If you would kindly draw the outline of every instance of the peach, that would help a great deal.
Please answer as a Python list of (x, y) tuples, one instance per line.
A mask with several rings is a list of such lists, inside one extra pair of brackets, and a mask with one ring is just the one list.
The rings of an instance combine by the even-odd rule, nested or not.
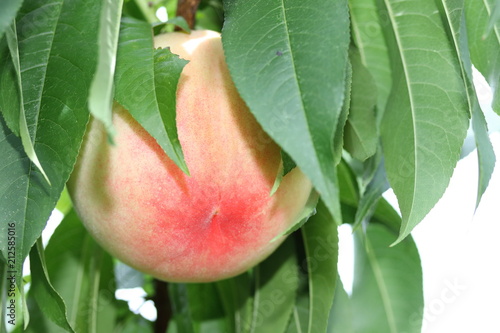
[(120, 105), (115, 105), (113, 120), (117, 133), (114, 146), (109, 145), (102, 125), (96, 119), (90, 122), (77, 164), (68, 185), (75, 208), (87, 229), (104, 248), (119, 259), (133, 267), (162, 280), (178, 282), (207, 282), (235, 276), (257, 264), (273, 252), (285, 237), (272, 241), (299, 220), (312, 192), (311, 183), (298, 168), (287, 174), (274, 195), (270, 194), (280, 166), (280, 149), (263, 131), (239, 95), (230, 77), (225, 61), (219, 33), (209, 31), (194, 31), (190, 34), (180, 33), (168, 33), (155, 38), (156, 47), (170, 47), (172, 52), (190, 61), (181, 74), (177, 92), (176, 120), (179, 138), (190, 174), (186, 175), (172, 162), (153, 138)]

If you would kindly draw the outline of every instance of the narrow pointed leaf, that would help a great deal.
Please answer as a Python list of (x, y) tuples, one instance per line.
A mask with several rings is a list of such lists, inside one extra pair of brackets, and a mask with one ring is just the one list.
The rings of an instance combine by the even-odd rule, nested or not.
[(74, 332), (67, 319), (66, 306), (63, 300), (51, 284), (48, 274), (45, 262), (43, 245), (40, 238), (30, 252), (30, 265), (32, 280), (31, 282), (30, 293), (37, 301), (39, 307), (43, 312), (45, 316), (60, 327), (69, 332)]
[(99, 55), (96, 71), (92, 82), (89, 94), (89, 110), (93, 116), (103, 122), (103, 123), (112, 142), (115, 133), (112, 121), (113, 83), (113, 79), (115, 70), (117, 49), (123, 0), (105, 0), (103, 3), (99, 25), (99, 45), (98, 43)]
[(493, 30), (486, 36), (483, 34), (487, 31), (488, 23), (493, 13), (493, 5), (496, 0), (467, 0), (465, 3), (465, 9), (467, 32), (469, 40), (470, 56), (473, 64), (481, 73), (489, 84), (493, 91), (493, 110), (500, 115), (500, 27), (494, 26)]
[(194, 331), (195, 333), (216, 332), (223, 332), (228, 331), (227, 326), (227, 320), (224, 313), (224, 309), (218, 293), (217, 288), (215, 283), (196, 283), (194, 284), (187, 284), (187, 293), (188, 297), (190, 314)]
[(500, 3), (499, 1), (495, 1), (492, 5), (491, 13), (487, 28), (485, 33), (482, 38), (487, 38), (490, 33), (491, 33), (495, 28), (497, 32), (500, 31)]
[(278, 0), (238, 1), (224, 0), (225, 18), (222, 39), (229, 70), (239, 92), (262, 127), (293, 159), (321, 194), (326, 205), (337, 221), (341, 221), (341, 215), (335, 173), (333, 142), (339, 115), (343, 104), (349, 40), (349, 26), (347, 0), (308, 2), (297, 0)]
[(251, 322), (253, 305), (253, 300), (251, 294), (251, 278), (249, 273), (246, 272), (236, 277), (216, 282), (217, 287), (223, 306), (228, 323), (229, 332), (241, 333), (245, 333), (249, 332)]
[(380, 13), (376, 4), (376, 0), (349, 0), (350, 13), (353, 38), (360, 53), (362, 63), (371, 73), (377, 86), (377, 124), (380, 124), (392, 86), (392, 80), (389, 53), (387, 48), (383, 31), (389, 22), (386, 12), (381, 12), (385, 15), (377, 15)]
[(352, 83), (349, 115), (346, 124), (344, 131), (344, 145), (346, 150), (356, 159), (363, 161), (374, 155), (377, 149), (378, 141), (378, 134), (375, 116), (375, 108), (377, 100), (377, 88), (374, 80), (370, 73), (362, 63), (360, 54), (358, 50), (352, 49), (350, 53), (350, 57), (352, 66)]
[[(46, 266), (50, 281), (55, 290), (60, 294), (67, 307), (67, 314), (69, 322), (76, 332), (112, 332), (116, 321), (115, 285), (113, 273), (113, 262), (111, 256), (98, 246), (85, 229), (75, 212), (71, 211), (64, 219), (53, 234), (45, 250)], [(57, 333), (66, 331), (50, 322), (46, 322), (48, 332)], [(33, 321), (29, 326), (37, 324)]]
[(122, 20), (115, 78), (115, 99), (132, 114), (135, 119), (153, 136), (166, 153), (184, 172), (188, 171), (177, 134), (175, 119), (175, 99), (178, 80), (184, 66), (187, 62), (174, 55), (167, 49), (153, 50), (153, 37), (150, 25), (144, 22), (127, 18)]
[(483, 195), (487, 188), (495, 167), (496, 159), (494, 149), (489, 137), (487, 123), (484, 115), (479, 107), (474, 109), (474, 112), (472, 118), (472, 125), (477, 149), (478, 159), (478, 188), (476, 202), (476, 208), (477, 208)]
[(320, 201), (317, 214), (312, 217), (302, 228), (302, 232), (306, 254), (307, 262), (309, 297), (309, 316), (307, 332), (325, 332), (327, 327), (329, 314), (333, 301), (337, 275), (338, 243), (337, 225), (324, 204)]
[[(40, 171), (50, 186), (50, 182), (36, 154), (26, 120), (26, 115), (24, 107), (23, 88), (23, 84), (21, 76), (17, 32), (15, 21), (6, 31), (6, 38), (17, 81), (17, 90), (19, 98), (17, 105), (7, 105), (8, 108), (12, 108), (11, 112), (6, 112), (4, 114), (7, 124), (9, 124), (9, 119), (8, 115), (14, 115), (15, 119), (11, 119), (10, 123), (14, 125), (9, 127), (14, 133), (19, 134), (26, 154), (32, 162)], [(17, 106), (18, 104), (18, 108), (14, 109)]]
[(401, 241), (427, 215), (444, 193), (460, 155), (460, 150), (467, 132), (468, 124), (467, 96), (456, 51), (451, 47), (436, 4), (434, 0), (411, 0), (405, 1), (383, 0), (382, 9), (390, 21), (385, 33), (389, 39), (389, 48), (393, 66), (393, 79), (394, 85), (386, 110), (381, 129), (386, 168), (389, 181), (395, 192), (403, 218), (400, 234), (397, 241)]
[(250, 333), (257, 333), (266, 331), (273, 332), (284, 332), (288, 325), (293, 309), (298, 286), (299, 278), (298, 265), (296, 256), (295, 241), (293, 237), (289, 237), (272, 255), (254, 269), (255, 292), (253, 297), (254, 299), (250, 329)]
[[(25, 154), (21, 142), (5, 125), (4, 120), (0, 120), (0, 183), (0, 214), (5, 220), (16, 223), (17, 248), (16, 255), (17, 272), (22, 275), (22, 264), (36, 240), (40, 235), (62, 191), (76, 160), (88, 119), (88, 112), (86, 104), (90, 83), (95, 70), (96, 58), (97, 27), (101, 1), (91, 0), (85, 2), (56, 0), (49, 3), (41, 0), (26, 1), (17, 16), (18, 43), (25, 113), (30, 136), (33, 140), (35, 151), (51, 182), (52, 187), (45, 181), (42, 175)], [(5, 224), (0, 224), (0, 250), (5, 257)]]
[(344, 147), (344, 136), (345, 132), (346, 124), (350, 111), (351, 96), (352, 80), (353, 75), (351, 62), (348, 62), (345, 81), (344, 101), (340, 115), (337, 123), (337, 127), (334, 138), (334, 146), (335, 164), (338, 165), (342, 158), (342, 154)]
[(353, 291), (351, 299), (352, 310), (355, 315), (354, 323), (355, 333), (398, 333), (402, 332), (415, 333), (421, 333), (423, 307), (422, 282), (422, 275), (419, 255), (416, 247), (410, 236), (394, 247), (389, 247), (395, 234), (383, 225), (370, 223), (367, 227), (365, 236), (360, 229), (356, 234), (355, 241), (355, 254), (356, 258)]

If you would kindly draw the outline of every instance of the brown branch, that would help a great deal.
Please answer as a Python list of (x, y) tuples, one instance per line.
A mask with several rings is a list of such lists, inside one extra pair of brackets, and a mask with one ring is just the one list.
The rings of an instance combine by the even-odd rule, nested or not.
[(196, 12), (201, 0), (178, 0), (177, 10), (176, 15), (179, 16), (183, 16), (186, 21), (191, 29), (194, 29), (196, 20), (195, 17)]
[(155, 293), (152, 299), (155, 305), (157, 312), (157, 318), (154, 324), (154, 333), (165, 333), (167, 330), (169, 322), (172, 316), (172, 309), (168, 293), (168, 285), (166, 282), (155, 279), (153, 280), (154, 285)]

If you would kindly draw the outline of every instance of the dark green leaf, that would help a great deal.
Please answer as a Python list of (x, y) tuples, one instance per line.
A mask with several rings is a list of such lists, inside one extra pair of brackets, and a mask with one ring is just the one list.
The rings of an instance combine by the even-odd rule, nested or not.
[(343, 104), (349, 40), (349, 22), (347, 0), (315, 2), (306, 2), (299, 0), (282, 1), (278, 0), (238, 1), (224, 0), (225, 18), (222, 39), (229, 70), (238, 90), (263, 128), (293, 159), (314, 184), (336, 221), (342, 221), (335, 172), (333, 141), (339, 115)]
[[(88, 112), (86, 104), (90, 83), (95, 70), (97, 30), (101, 2), (96, 0), (83, 1), (65, 1), (59, 0), (48, 3), (41, 0), (26, 1), (18, 14), (17, 25), (25, 113), (29, 131), (34, 144), (35, 151), (51, 182), (52, 186), (47, 183), (37, 168), (32, 164), (24, 153), (21, 142), (5, 125), (4, 121), (0, 119), (0, 170), (0, 215), (7, 221), (15, 223), (17, 241), (16, 261), (18, 274), (22, 274), (22, 264), (36, 240), (40, 235), (62, 191), (76, 160), (88, 119)], [(5, 256), (5, 224), (1, 223), (0, 244), (1, 253)]]
[(112, 142), (115, 133), (112, 121), (113, 87), (113, 80), (115, 69), (118, 39), (120, 28), (120, 21), (123, 3), (123, 0), (105, 0), (102, 5), (101, 14), (99, 25), (99, 36), (98, 45), (99, 53), (97, 67), (90, 89), (88, 102), (90, 111), (93, 116), (98, 119), (104, 124), (109, 137)]
[(153, 50), (153, 38), (150, 24), (127, 18), (123, 18), (121, 27), (115, 77), (115, 99), (130, 112), (133, 117), (152, 135), (167, 154), (184, 172), (188, 172), (177, 133), (175, 118), (175, 100), (178, 79), (183, 68), (187, 61), (181, 59), (166, 49)]
[(172, 305), (172, 310), (173, 314), (172, 318), (172, 322), (175, 323), (176, 331), (180, 333), (194, 333), (194, 323), (191, 317), (188, 301), (187, 285), (180, 283), (168, 283), (170, 301)]
[[(19, 99), (15, 105), (8, 105), (4, 109), (4, 114), (7, 124), (11, 123), (10, 127), (13, 132), (20, 136), (25, 152), (28, 157), (32, 162), (40, 171), (50, 186), (50, 181), (47, 176), (41, 165), (37, 155), (34, 149), (33, 143), (29, 132), (24, 105), (23, 91), (23, 83), (21, 77), (20, 58), (18, 45), (17, 30), (14, 22), (6, 31), (6, 38), (11, 57), (12, 63), (16, 74), (17, 88), (17, 95)], [(9, 120), (9, 115), (14, 118)], [(12, 108), (11, 110), (7, 110), (7, 108)]]
[(419, 255), (411, 236), (407, 238), (394, 247), (389, 247), (396, 234), (384, 226), (379, 224), (369, 223), (366, 229), (366, 234), (362, 234), (362, 230), (358, 229), (355, 239), (355, 254), (356, 258), (353, 291), (351, 299), (353, 311), (355, 314), (354, 325), (356, 333), (392, 333), (409, 332), (420, 333), (422, 322), (423, 302), (422, 287), (422, 274)]
[(354, 158), (363, 161), (374, 155), (377, 149), (378, 141), (378, 134), (375, 116), (375, 108), (377, 100), (377, 87), (370, 72), (366, 69), (362, 63), (359, 51), (353, 48), (350, 53), (350, 57), (352, 66), (352, 84), (349, 116), (344, 130), (344, 147)]
[(46, 267), (43, 247), (40, 237), (36, 244), (32, 249), (30, 253), (30, 266), (32, 279), (32, 283), (30, 289), (30, 296), (33, 296), (36, 300), (40, 309), (41, 309), (45, 316), (60, 327), (70, 332), (74, 332), (67, 319), (66, 306), (63, 300), (51, 284)]
[[(99, 247), (83, 227), (75, 212), (71, 211), (65, 218), (53, 234), (45, 251), (47, 272), (53, 287), (62, 297), (67, 307), (68, 317), (69, 322), (76, 332), (112, 332), (115, 324), (116, 310), (116, 301), (114, 297), (115, 289), (112, 258)], [(59, 327), (47, 322), (47, 332), (56, 333), (62, 331)], [(37, 323), (33, 320), (29, 323), (36, 327)]]
[(379, 125), (384, 113), (392, 85), (391, 69), (389, 55), (383, 31), (389, 23), (389, 19), (385, 11), (381, 12), (377, 9), (376, 0), (349, 0), (349, 4), (351, 17), (351, 23), (353, 38), (360, 53), (362, 63), (371, 73), (377, 86), (377, 124)]
[(450, 44), (436, 4), (434, 0), (411, 0), (405, 1), (385, 0), (381, 9), (391, 24), (385, 29), (389, 42), (389, 47), (393, 68), (393, 87), (381, 128), (387, 175), (397, 197), (403, 220), (397, 242), (402, 240), (427, 214), (441, 197), (448, 185), (455, 166), (460, 156), (460, 150), (467, 132), (468, 124), (467, 95), (455, 49)]
[(253, 301), (251, 293), (251, 279), (250, 274), (247, 272), (235, 277), (217, 282), (216, 283), (219, 294), (222, 302), (226, 317), (228, 321), (229, 332), (242, 333), (249, 332), (252, 317)]
[(1, 40), (5, 31), (13, 22), (17, 12), (21, 6), (24, 0), (2, 0), (1, 6), (0, 17), (0, 40)]
[(330, 214), (322, 200), (318, 205), (318, 212), (303, 226), (302, 231), (306, 253), (309, 295), (309, 316), (307, 333), (325, 332), (327, 328), (328, 318), (333, 301), (337, 275), (338, 243), (337, 225)]
[(482, 74), (493, 90), (493, 110), (500, 115), (500, 28), (497, 26), (494, 27), (492, 32), (485, 36), (484, 34), (488, 27), (488, 23), (492, 14), (494, 0), (484, 0), (480, 1), (468, 0), (465, 3), (465, 9), (467, 32), (469, 39), (470, 56), (474, 65)]
[(215, 283), (196, 283), (194, 284), (187, 284), (187, 289), (189, 304), (190, 314), (194, 331), (198, 333), (212, 333), (227, 332), (227, 321), (224, 315), (224, 310)]
[(255, 292), (253, 297), (254, 301), (252, 315), (252, 320), (249, 333), (271, 332), (280, 333), (284, 332), (288, 325), (294, 306), (298, 286), (299, 278), (298, 265), (296, 256), (295, 241), (293, 237), (289, 237), (272, 255), (254, 269)]

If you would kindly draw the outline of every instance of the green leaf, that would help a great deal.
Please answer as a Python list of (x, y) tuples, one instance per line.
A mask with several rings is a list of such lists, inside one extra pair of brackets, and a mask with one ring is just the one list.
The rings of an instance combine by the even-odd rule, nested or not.
[(381, 129), (387, 175), (397, 197), (403, 220), (397, 242), (401, 241), (427, 214), (441, 197), (448, 185), (455, 166), (460, 156), (460, 150), (467, 132), (468, 124), (467, 98), (456, 50), (451, 47), (436, 4), (434, 0), (411, 0), (405, 1), (385, 0), (382, 10), (386, 13), (390, 24), (386, 30), (393, 67), (393, 89), (386, 110)]
[(365, 235), (359, 228), (355, 235), (355, 254), (356, 258), (353, 291), (351, 298), (353, 311), (356, 315), (354, 321), (355, 333), (393, 333), (408, 332), (421, 333), (423, 307), (422, 282), (422, 274), (419, 255), (411, 236), (407, 238), (394, 247), (389, 247), (396, 234), (382, 225), (371, 223), (367, 225)]
[(251, 294), (251, 277), (248, 271), (244, 273), (233, 278), (232, 278), (216, 282), (217, 289), (223, 306), (228, 323), (228, 332), (242, 333), (249, 332), (252, 316), (253, 300)]
[(123, 18), (121, 27), (115, 77), (115, 98), (156, 140), (166, 153), (184, 172), (188, 173), (181, 147), (177, 134), (175, 119), (175, 100), (177, 85), (180, 74), (187, 61), (184, 60), (173, 54), (167, 49), (153, 49), (153, 38), (150, 24), (128, 18)]
[(378, 134), (375, 116), (375, 108), (377, 100), (377, 88), (372, 76), (362, 63), (359, 51), (355, 49), (351, 49), (350, 56), (352, 67), (352, 83), (350, 105), (350, 109), (346, 125), (344, 131), (344, 145), (346, 150), (356, 159), (363, 161), (374, 155), (377, 149), (378, 141)]
[[(53, 234), (45, 250), (46, 268), (52, 285), (62, 297), (67, 307), (68, 318), (69, 322), (76, 332), (112, 332), (114, 327), (116, 314), (115, 285), (113, 273), (113, 261), (110, 255), (100, 248), (87, 232), (74, 211), (72, 210), (64, 219)], [(57, 333), (63, 330), (48, 321), (46, 332)], [(29, 326), (38, 324), (33, 320)]]
[(63, 300), (51, 284), (46, 267), (43, 245), (40, 237), (36, 244), (32, 249), (30, 253), (30, 265), (32, 280), (30, 291), (30, 296), (33, 296), (36, 300), (40, 309), (41, 309), (45, 316), (60, 327), (69, 332), (74, 332), (67, 319), (66, 306)]
[(333, 305), (330, 311), (327, 331), (325, 332), (332, 333), (355, 333), (353, 325), (353, 322), (355, 319), (350, 299), (343, 286), (342, 282), (338, 276), (337, 279), (337, 283)]
[(376, 206), (382, 195), (389, 187), (385, 172), (384, 164), (381, 162), (373, 178), (366, 188), (361, 197), (356, 212), (353, 229), (360, 225), (361, 225), (362, 221), (368, 218), (369, 219), (373, 213)]
[(341, 162), (344, 145), (344, 136), (346, 123), (350, 112), (351, 95), (352, 81), (353, 75), (351, 62), (349, 61), (346, 73), (345, 84), (346, 84), (344, 94), (344, 101), (340, 115), (337, 123), (337, 127), (334, 138), (333, 142), (333, 146), (335, 159), (334, 161), (337, 166)]
[(112, 121), (113, 83), (113, 79), (115, 71), (117, 49), (123, 0), (105, 0), (103, 3), (99, 25), (99, 43), (98, 47), (99, 51), (98, 61), (96, 71), (90, 89), (88, 102), (90, 111), (93, 116), (101, 121), (104, 125), (111, 141), (113, 141), (115, 133)]
[(376, 0), (349, 0), (349, 4), (353, 39), (360, 53), (362, 63), (371, 73), (377, 86), (377, 124), (379, 125), (382, 119), (390, 93), (392, 85), (392, 78), (389, 54), (386, 43), (383, 31), (388, 23), (387, 11), (380, 12), (377, 7)]
[(298, 265), (296, 255), (295, 241), (293, 237), (289, 237), (272, 255), (254, 269), (255, 292), (253, 297), (254, 301), (253, 304), (252, 319), (249, 333), (272, 332), (280, 333), (284, 332), (287, 327), (293, 310), (299, 279)]
[[(15, 21), (6, 31), (6, 38), (16, 76), (19, 100), (17, 104), (7, 106), (6, 108), (12, 107), (11, 112), (4, 112), (7, 124), (14, 124), (10, 126), (12, 131), (20, 136), (26, 154), (32, 162), (40, 171), (50, 186), (51, 183), (42, 166), (34, 149), (32, 139), (31, 139), (27, 123), (22, 90), (23, 88), (23, 83), (21, 77), (21, 72), (19, 54), (17, 33)], [(10, 121), (8, 115), (14, 115), (14, 119)]]
[[(97, 31), (98, 20), (100, 9), (100, 1), (94, 0), (84, 1), (54, 1), (49, 3), (41, 0), (26, 1), (19, 12), (17, 20), (18, 42), (23, 88), (24, 107), (29, 131), (34, 144), (35, 151), (51, 182), (51, 186), (44, 180), (42, 175), (25, 154), (21, 141), (6, 126), (4, 120), (0, 120), (0, 182), (0, 216), (7, 221), (15, 223), (17, 240), (16, 245), (16, 268), (21, 282), (22, 264), (36, 240), (40, 235), (61, 193), (75, 163), (88, 120), (88, 113), (86, 104), (90, 83), (95, 70)], [(5, 258), (5, 225), (3, 222), (0, 226), (0, 251)]]
[(493, 4), (496, 0), (467, 0), (465, 3), (465, 9), (467, 33), (469, 38), (470, 57), (474, 65), (481, 73), (489, 84), (493, 91), (493, 102), (492, 106), (494, 111), (500, 115), (500, 27), (494, 26), (493, 31), (485, 37), (484, 32), (487, 31), (489, 22), (493, 13)]
[(482, 38), (487, 38), (490, 33), (492, 33), (493, 29), (495, 28), (497, 32), (500, 31), (500, 25), (499, 27), (500, 17), (500, 3), (499, 1), (495, 1), (492, 5), (491, 13), (487, 28), (485, 33)]
[(472, 116), (472, 125), (477, 149), (478, 159), (478, 188), (476, 202), (476, 208), (477, 208), (486, 189), (487, 188), (495, 167), (496, 159), (494, 150), (488, 134), (487, 122), (483, 113), (479, 107), (476, 107)]
[(2, 38), (4, 33), (14, 20), (15, 17), (23, 2), (23, 0), (2, 0), (2, 9), (0, 12), (0, 41)]
[(285, 176), (292, 170), (296, 167), (296, 165), (292, 158), (284, 151), (280, 149), (281, 159), (281, 160), (277, 176), (274, 183), (270, 193), (271, 197), (278, 189), (280, 184), (284, 176)]
[(215, 283), (195, 283), (193, 284), (186, 284), (188, 297), (190, 314), (194, 331), (198, 333), (213, 332), (215, 333), (227, 331), (227, 322), (225, 316), (223, 307)]
[(189, 311), (188, 297), (187, 288), (187, 284), (177, 283), (168, 283), (170, 302), (171, 302), (173, 315), (172, 318), (172, 322), (175, 323), (176, 331), (180, 333), (194, 333), (195, 331), (193, 326), (194, 324)]
[(307, 264), (309, 295), (309, 316), (307, 332), (326, 332), (329, 314), (333, 303), (334, 293), (336, 285), (338, 252), (338, 241), (337, 226), (323, 202), (318, 203), (318, 211), (301, 230), (303, 235)]
[(333, 147), (333, 140), (344, 97), (346, 68), (348, 62), (347, 55), (349, 43), (349, 18), (346, 0), (314, 2), (270, 0), (240, 1), (224, 0), (225, 21), (222, 33), (222, 40), (229, 70), (239, 92), (262, 127), (293, 159), (304, 173), (310, 178), (336, 221), (342, 221), (335, 170)]

